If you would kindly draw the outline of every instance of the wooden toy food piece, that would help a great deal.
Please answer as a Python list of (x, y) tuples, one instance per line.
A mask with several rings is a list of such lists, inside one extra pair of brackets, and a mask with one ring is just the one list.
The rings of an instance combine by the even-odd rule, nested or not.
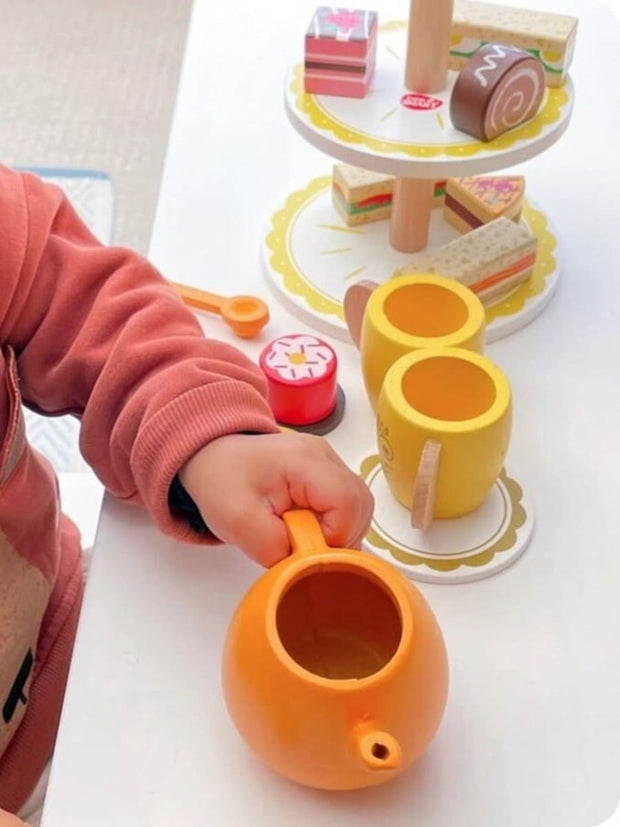
[(226, 297), (174, 282), (170, 282), (171, 286), (176, 290), (186, 304), (197, 309), (219, 314), (230, 327), (236, 335), (242, 338), (251, 338), (256, 337), (269, 320), (269, 311), (267, 305), (259, 298), (248, 295), (239, 295), (231, 297)]
[(536, 237), (523, 223), (516, 223), (503, 216), (491, 222), (465, 234), (443, 246), (428, 250), (413, 257), (404, 265), (395, 271), (394, 276), (433, 273), (455, 279), (470, 288), (484, 304), (492, 303), (531, 277), (534, 270), (538, 242)]
[(423, 449), (415, 482), (411, 516), (412, 527), (426, 532), (431, 525), (433, 520), (441, 449), (441, 443), (434, 440), (428, 440)]
[(378, 284), (368, 280), (363, 280), (347, 288), (343, 302), (343, 308), (345, 319), (349, 333), (354, 344), (359, 350), (361, 338), (362, 323), (367, 304), (371, 294)]
[(471, 176), (448, 179), (443, 214), (445, 221), (462, 233), (466, 233), (502, 216), (516, 222), (520, 219), (525, 191), (525, 179), (521, 176)]
[(447, 180), (440, 180), (440, 181), (435, 182), (434, 188), (433, 201), (432, 207), (435, 208), (442, 207), (444, 203), (445, 199)]
[[(334, 165), (332, 180), (332, 202), (347, 226), (355, 226), (373, 221), (389, 218), (392, 211), (393, 196), (395, 180), (394, 176), (365, 170), (359, 167), (339, 163)], [(446, 180), (434, 182), (433, 208), (443, 206), (446, 189)]]
[(361, 224), (388, 218), (391, 212), (394, 184), (394, 176), (365, 170), (361, 168), (344, 164), (335, 164), (333, 168), (332, 189), (332, 198), (334, 206), (348, 226), (356, 226)]
[(561, 86), (566, 78), (573, 56), (578, 24), (577, 18), (567, 15), (512, 7), (492, 3), (456, 0), (452, 23), (449, 68), (459, 71), (479, 48), (487, 43), (498, 43), (523, 49), (539, 59), (544, 67), (546, 85), (552, 87)]
[(316, 517), (307, 510), (285, 512), (283, 519), (291, 540), (292, 554), (264, 573), (245, 595), (230, 623), (223, 651), (222, 680), (225, 702), (233, 722), (250, 748), (272, 769), (295, 782), (320, 789), (347, 790), (383, 784), (397, 777), (426, 751), (441, 721), (448, 692), (448, 660), (442, 634), (433, 612), (419, 590), (388, 562), (356, 550), (328, 547)]
[(449, 49), (454, 0), (411, 0), (410, 8), (405, 76), (405, 85), (407, 89), (425, 93), (442, 91), (446, 84), (449, 55)]
[(272, 340), (260, 353), (259, 364), (268, 381), (268, 401), (276, 419), (280, 423), (301, 430), (322, 434), (329, 432), (341, 421), (344, 414), (344, 394), (337, 384), (337, 357), (335, 351), (324, 341), (314, 336), (305, 334), (292, 334)]
[(320, 6), (315, 12), (305, 37), (304, 90), (309, 93), (361, 98), (368, 93), (376, 65), (377, 12)]
[(453, 126), (483, 141), (489, 141), (532, 118), (538, 110), (544, 93), (544, 73), (541, 62), (522, 50), (494, 43), (481, 47), (462, 69), (453, 88), (450, 103), (450, 114)]

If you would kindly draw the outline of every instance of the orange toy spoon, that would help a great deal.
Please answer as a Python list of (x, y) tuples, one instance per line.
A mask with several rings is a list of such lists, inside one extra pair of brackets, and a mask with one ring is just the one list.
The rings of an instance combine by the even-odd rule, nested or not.
[(226, 297), (176, 282), (169, 282), (188, 306), (220, 315), (238, 337), (251, 338), (257, 335), (269, 320), (269, 311), (267, 305), (259, 298), (248, 295), (239, 295), (231, 297)]

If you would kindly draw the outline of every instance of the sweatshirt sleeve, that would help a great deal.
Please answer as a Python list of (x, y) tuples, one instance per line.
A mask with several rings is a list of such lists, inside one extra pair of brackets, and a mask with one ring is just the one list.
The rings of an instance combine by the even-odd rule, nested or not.
[(206, 443), (222, 435), (239, 432), (274, 432), (278, 430), (265, 397), (265, 380), (258, 368), (236, 348), (205, 337), (198, 322), (157, 271), (143, 257), (120, 248), (102, 246), (84, 226), (61, 191), (31, 175), (0, 171), (0, 335), (16, 352), (22, 397), (26, 404), (45, 414), (73, 413), (82, 419), (80, 442), (82, 454), (108, 489), (118, 497), (144, 503), (163, 532), (188, 540), (201, 541), (200, 536), (169, 511), (168, 500), (170, 485), (181, 465)]

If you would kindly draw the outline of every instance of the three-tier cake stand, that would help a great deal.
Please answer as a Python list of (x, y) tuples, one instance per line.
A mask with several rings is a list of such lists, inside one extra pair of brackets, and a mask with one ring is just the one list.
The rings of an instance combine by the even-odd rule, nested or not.
[[(547, 87), (536, 117), (486, 143), (452, 127), (449, 103), (457, 72), (446, 69), (453, 0), (411, 0), (409, 20), (380, 23), (377, 38), (377, 63), (370, 94), (361, 99), (305, 93), (302, 63), (291, 68), (285, 82), (285, 110), (292, 125), (305, 140), (338, 161), (396, 177), (391, 219), (348, 227), (332, 205), (331, 174), (315, 178), (285, 197), (280, 207), (271, 215), (262, 240), (262, 262), (266, 276), (281, 302), (295, 315), (316, 331), (350, 342), (343, 311), (343, 297), (349, 286), (359, 281), (384, 282), (417, 251), (447, 243), (459, 234), (443, 220), (441, 209), (431, 209), (434, 183), (448, 178), (496, 172), (526, 161), (549, 149), (568, 127), (575, 94), (569, 77), (560, 88)], [(361, 460), (360, 469), (376, 496), (376, 517), (365, 545), (417, 579), (438, 582), (478, 579), (508, 566), (526, 547), (532, 532), (533, 514), (520, 486), (504, 473), (481, 512), (457, 521), (437, 521), (425, 537), (411, 529), (406, 510), (392, 499), (382, 478), (378, 458), (371, 453)], [(526, 199), (522, 219), (539, 240), (534, 276), (486, 309), (486, 341), (491, 342), (524, 327), (544, 309), (554, 292), (560, 276), (556, 236), (542, 207)], [(437, 15), (443, 15), (443, 26), (438, 25)]]

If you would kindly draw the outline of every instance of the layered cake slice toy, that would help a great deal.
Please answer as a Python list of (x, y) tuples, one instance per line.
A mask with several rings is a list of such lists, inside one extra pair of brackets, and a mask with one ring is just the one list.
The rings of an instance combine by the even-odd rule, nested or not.
[(452, 178), (447, 181), (443, 215), (445, 220), (461, 233), (468, 232), (503, 216), (517, 222), (521, 215), (525, 191), (525, 180), (523, 176), (469, 176), (458, 178)]
[[(370, 222), (389, 218), (391, 213), (395, 177), (390, 175), (369, 171), (358, 167), (345, 164), (335, 164), (333, 168), (332, 183), (332, 203), (347, 225), (351, 227)], [(435, 184), (433, 207), (443, 206), (446, 188), (446, 181), (440, 181)]]
[(416, 255), (405, 265), (397, 270), (394, 275), (410, 275), (418, 273), (433, 273), (453, 278), (466, 285), (487, 305), (495, 303), (532, 276), (536, 259), (537, 239), (523, 223), (516, 223), (505, 217), (501, 217), (461, 236), (448, 244)]
[(317, 8), (305, 36), (304, 88), (307, 93), (363, 98), (369, 91), (376, 64), (377, 12), (321, 6)]
[(538, 59), (544, 68), (546, 86), (555, 87), (563, 85), (573, 56), (578, 23), (577, 17), (560, 14), (517, 8), (470, 0), (456, 0), (452, 23), (449, 68), (459, 71), (480, 47), (489, 43), (498, 43), (523, 49)]
[(489, 141), (533, 118), (538, 111), (545, 91), (543, 67), (539, 60), (523, 50), (494, 43), (481, 47), (461, 70), (453, 87), (450, 102), (450, 116), (454, 127), (483, 141)]

